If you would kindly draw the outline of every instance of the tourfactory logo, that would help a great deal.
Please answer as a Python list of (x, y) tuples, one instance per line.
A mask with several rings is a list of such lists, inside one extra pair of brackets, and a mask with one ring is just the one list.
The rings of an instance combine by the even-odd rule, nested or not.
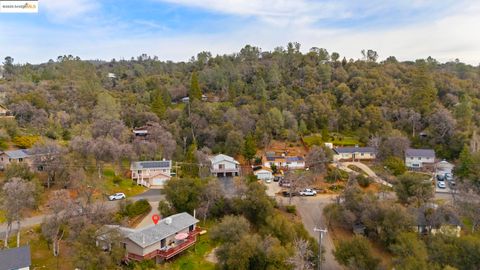
[(0, 0), (0, 13), (38, 13), (38, 0), (31, 0), (27, 1), (23, 0), (12, 0), (6, 1)]

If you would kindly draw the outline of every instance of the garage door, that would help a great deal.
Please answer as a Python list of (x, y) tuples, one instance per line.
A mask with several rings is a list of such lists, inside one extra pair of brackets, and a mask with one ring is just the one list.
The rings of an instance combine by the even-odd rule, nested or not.
[(155, 178), (153, 179), (152, 180), (152, 186), (162, 186), (166, 183), (167, 179), (163, 178)]

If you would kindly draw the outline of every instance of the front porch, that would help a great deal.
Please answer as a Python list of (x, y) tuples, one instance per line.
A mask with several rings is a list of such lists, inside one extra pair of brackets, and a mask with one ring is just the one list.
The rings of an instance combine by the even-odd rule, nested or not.
[(169, 260), (187, 249), (192, 246), (196, 243), (198, 234), (201, 232), (201, 228), (197, 227), (189, 233), (188, 237), (181, 242), (172, 246), (167, 246), (161, 249), (152, 252), (143, 256), (131, 253), (127, 253), (126, 260), (143, 261), (143, 260), (156, 259), (157, 262)]

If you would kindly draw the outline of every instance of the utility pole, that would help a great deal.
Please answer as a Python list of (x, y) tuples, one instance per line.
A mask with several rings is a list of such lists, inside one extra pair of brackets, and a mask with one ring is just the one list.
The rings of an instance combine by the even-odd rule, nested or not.
[(322, 247), (323, 235), (327, 233), (329, 231), (326, 229), (319, 229), (315, 227), (314, 230), (314, 232), (319, 232), (319, 253), (318, 266), (318, 270), (320, 270), (323, 268), (321, 267), (322, 261)]

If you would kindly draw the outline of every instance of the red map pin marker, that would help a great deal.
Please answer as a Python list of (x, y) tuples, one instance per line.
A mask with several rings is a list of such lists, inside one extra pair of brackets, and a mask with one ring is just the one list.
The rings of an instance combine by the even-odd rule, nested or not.
[(156, 214), (154, 214), (153, 216), (152, 214), (152, 219), (155, 225), (157, 224), (160, 219), (160, 216)]

